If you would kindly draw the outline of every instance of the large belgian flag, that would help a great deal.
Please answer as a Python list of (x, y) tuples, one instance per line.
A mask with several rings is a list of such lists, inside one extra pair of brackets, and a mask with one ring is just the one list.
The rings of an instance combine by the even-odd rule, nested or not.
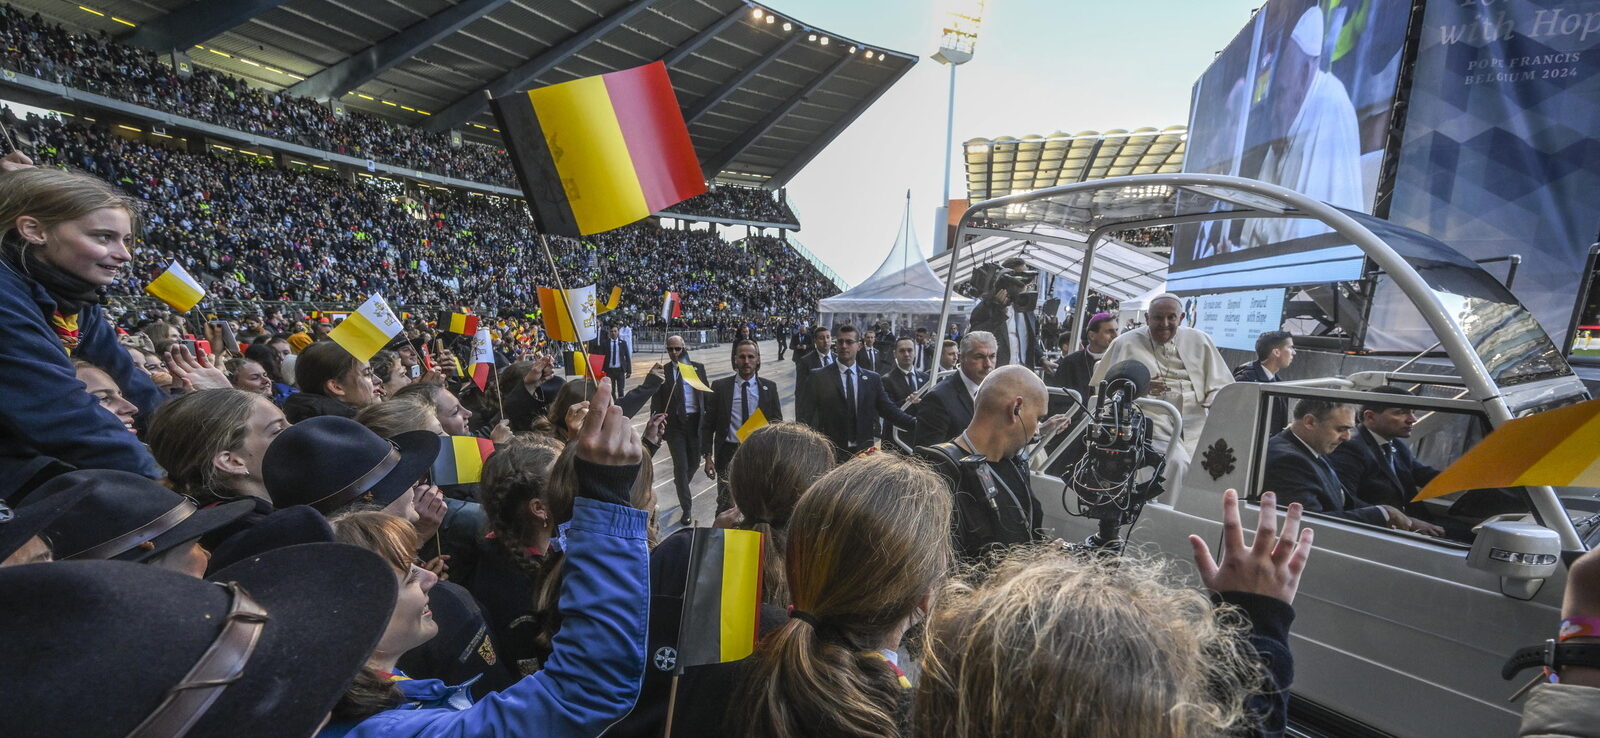
[(706, 191), (705, 182), (664, 64), (659, 62), (639, 67), (575, 80), (490, 100), (525, 194), (544, 233), (577, 237), (618, 228)]
[(677, 667), (681, 669), (694, 666), (741, 660), (753, 652), (758, 632), (761, 581), (762, 535), (756, 531), (695, 527), (691, 547), (691, 556), (679, 634)]

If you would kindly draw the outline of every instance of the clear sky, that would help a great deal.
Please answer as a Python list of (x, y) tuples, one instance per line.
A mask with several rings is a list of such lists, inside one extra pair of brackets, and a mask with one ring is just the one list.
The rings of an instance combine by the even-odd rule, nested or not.
[[(973, 60), (959, 68), (954, 134), (956, 143), (971, 138), (1186, 124), (1191, 85), (1264, 0), (989, 0)], [(827, 31), (921, 57), (919, 63), (793, 180), (788, 191), (801, 216), (800, 240), (853, 286), (870, 274), (889, 251), (899, 227), (908, 188), (911, 192), (913, 226), (924, 253), (931, 253), (934, 212), (941, 194), (948, 68), (933, 61), (947, 3), (942, 0), (771, 0), (762, 4)], [(964, 198), (962, 161), (958, 156), (952, 166), (951, 197)]]

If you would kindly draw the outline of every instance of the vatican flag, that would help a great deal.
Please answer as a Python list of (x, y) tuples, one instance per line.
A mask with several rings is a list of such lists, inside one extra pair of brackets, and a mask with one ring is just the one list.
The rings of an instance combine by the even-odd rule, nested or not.
[(205, 295), (205, 291), (200, 285), (178, 262), (173, 261), (167, 269), (144, 289), (147, 293), (161, 300), (179, 312), (186, 312), (198, 304)]
[(331, 331), (329, 337), (361, 361), (365, 362), (403, 330), (402, 323), (380, 295), (374, 294), (353, 313)]

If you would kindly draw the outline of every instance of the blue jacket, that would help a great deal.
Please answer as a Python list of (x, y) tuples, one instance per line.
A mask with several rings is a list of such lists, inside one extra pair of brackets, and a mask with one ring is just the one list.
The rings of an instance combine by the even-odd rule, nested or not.
[(138, 407), (141, 421), (158, 407), (165, 397), (146, 374), (135, 366), (97, 305), (86, 306), (79, 315), (80, 342), (73, 357), (68, 357), (49, 320), (57, 306), (40, 283), (19, 273), (9, 264), (0, 261), (0, 417), (17, 427), (35, 450), (81, 468), (116, 469), (154, 478), (161, 476), (151, 455), (111, 412), (103, 408), (76, 377), (71, 358), (84, 359), (106, 370), (128, 400)]
[[(560, 603), (563, 621), (543, 670), (466, 708), (458, 700), (426, 700), (374, 715), (354, 726), (330, 725), (320, 736), (350, 736), (354, 738), (465, 738), (476, 736), (546, 738), (593, 738), (623, 717), (637, 701), (645, 666), (649, 602), (647, 534), (647, 514), (643, 511), (580, 497), (574, 503)], [(580, 462), (580, 476), (596, 467)]]

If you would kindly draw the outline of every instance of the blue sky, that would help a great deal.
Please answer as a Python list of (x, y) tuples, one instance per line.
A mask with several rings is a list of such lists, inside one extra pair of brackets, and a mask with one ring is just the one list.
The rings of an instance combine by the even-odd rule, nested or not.
[[(958, 70), (955, 142), (974, 138), (1186, 124), (1191, 85), (1264, 0), (990, 0), (973, 60)], [(938, 203), (943, 161), (948, 70), (929, 58), (935, 53), (946, 4), (940, 0), (773, 0), (762, 5), (837, 34), (919, 56), (921, 61), (791, 182), (789, 192), (802, 217), (799, 240), (853, 285), (875, 269), (890, 249), (899, 226), (906, 190), (911, 189), (914, 231), (926, 254), (932, 250), (933, 212)], [(951, 197), (965, 197), (959, 156), (952, 167)]]

